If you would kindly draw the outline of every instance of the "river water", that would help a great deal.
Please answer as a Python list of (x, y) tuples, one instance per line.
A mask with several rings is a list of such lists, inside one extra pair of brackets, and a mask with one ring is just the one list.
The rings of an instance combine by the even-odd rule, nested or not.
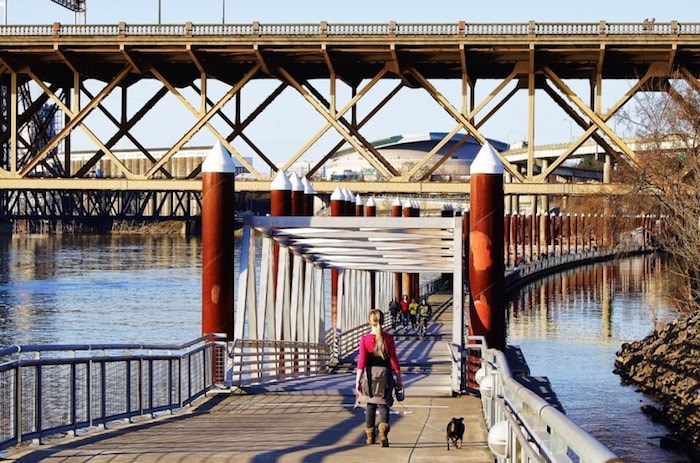
[[(199, 337), (201, 327), (200, 244), (199, 239), (171, 236), (16, 236), (0, 238), (0, 345), (42, 343), (153, 342), (181, 343)], [(651, 402), (632, 387), (620, 386), (618, 377), (612, 373), (614, 356), (621, 343), (641, 338), (651, 332), (653, 326), (675, 316), (663, 299), (663, 263), (656, 258), (636, 257), (618, 263), (600, 264), (554, 276), (523, 289), (517, 303), (510, 306), (508, 342), (522, 348), (533, 375), (548, 377), (567, 415), (629, 462), (683, 462), (683, 457), (658, 449), (658, 437), (666, 432), (663, 427), (651, 423), (639, 410), (641, 405)]]

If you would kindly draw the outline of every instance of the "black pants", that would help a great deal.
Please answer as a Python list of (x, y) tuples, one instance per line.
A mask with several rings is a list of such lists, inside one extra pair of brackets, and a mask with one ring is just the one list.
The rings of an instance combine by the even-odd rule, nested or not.
[(368, 403), (366, 411), (366, 428), (372, 428), (375, 426), (376, 418), (376, 414), (377, 408), (379, 411), (379, 422), (389, 424), (389, 406), (387, 405)]

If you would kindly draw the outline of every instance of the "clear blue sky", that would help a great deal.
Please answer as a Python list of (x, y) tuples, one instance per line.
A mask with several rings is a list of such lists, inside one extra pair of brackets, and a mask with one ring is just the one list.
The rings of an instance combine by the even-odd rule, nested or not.
[[(674, 19), (685, 22), (700, 22), (700, 8), (696, 1), (686, 0), (658, 1), (644, 0), (498, 0), (491, 2), (478, 2), (447, 0), (296, 0), (225, 0), (225, 7), (220, 0), (160, 0), (162, 22), (179, 23), (190, 21), (200, 23), (220, 23), (224, 9), (226, 22), (234, 23), (263, 22), (318, 22), (324, 20), (331, 22), (383, 22), (393, 20), (400, 22), (454, 22), (460, 20), (475, 22), (519, 22), (531, 20), (546, 22), (589, 22), (603, 19), (616, 22), (634, 22), (653, 17), (660, 23)], [(134, 23), (157, 23), (159, 0), (87, 0), (87, 20), (91, 23), (112, 23), (123, 21)], [(74, 22), (74, 14), (48, 0), (8, 0), (8, 23), (27, 23)]]
[[(224, 16), (227, 23), (316, 23), (322, 21), (341, 23), (384, 23), (392, 20), (407, 23), (452, 23), (462, 20), (475, 23), (522, 22), (533, 20), (540, 22), (640, 22), (646, 18), (655, 18), (657, 22), (700, 22), (700, 8), (695, 0), (652, 1), (648, 0), (589, 0), (585, 1), (517, 0), (499, 0), (491, 2), (475, 2), (447, 0), (343, 0), (254, 0), (87, 0), (87, 22), (95, 24), (134, 23), (157, 23), (160, 6), (161, 23), (221, 23)], [(288, 88), (277, 101), (274, 111), (268, 109), (245, 132), (275, 162), (285, 160), (303, 146), (324, 124), (319, 115), (292, 90)], [(398, 134), (409, 134), (451, 130), (456, 123), (421, 89), (404, 90), (363, 129), (363, 133), (370, 141)], [(149, 148), (171, 146), (193, 123), (193, 116), (175, 100), (159, 104), (132, 132)], [(48, 0), (7, 0), (7, 19), (9, 24), (75, 23), (76, 15)], [(481, 129), (485, 136), (509, 142), (525, 139), (527, 115), (524, 92), (520, 92), (508, 103), (513, 109), (501, 110)], [(580, 132), (547, 97), (537, 96), (536, 143), (542, 144), (566, 141)], [(329, 132), (301, 160), (312, 161), (319, 158), (340, 139), (337, 133)], [(105, 141), (116, 130), (103, 116), (95, 115), (87, 125)], [(629, 83), (604, 84), (604, 110), (629, 89)], [(270, 91), (252, 85), (244, 90), (244, 110), (254, 108)], [(459, 82), (440, 89), (456, 107), (460, 107)], [(155, 90), (152, 82), (130, 90), (130, 98), (149, 98)], [(95, 146), (79, 130), (74, 132), (73, 149), (91, 149)], [(191, 145), (213, 144), (214, 137), (205, 128), (192, 140)], [(476, 102), (481, 101), (491, 90), (487, 87), (477, 87)], [(243, 155), (252, 155), (251, 150), (239, 141), (233, 144)], [(339, 89), (338, 106), (350, 97), (348, 89)], [(213, 100), (223, 92), (210, 83), (209, 90)], [(569, 84), (581, 86), (580, 95), (587, 96), (587, 82)], [(267, 174), (260, 160), (253, 156), (254, 166)], [(328, 83), (319, 83), (317, 89), (327, 91)], [(369, 95), (365, 104), (365, 108), (374, 107)], [(191, 102), (197, 107), (197, 96), (190, 94)], [(373, 97), (376, 103), (385, 93)], [(136, 103), (130, 108), (132, 112), (140, 106)], [(221, 133), (228, 133), (228, 129), (221, 127)], [(121, 143), (120, 148), (132, 147)]]

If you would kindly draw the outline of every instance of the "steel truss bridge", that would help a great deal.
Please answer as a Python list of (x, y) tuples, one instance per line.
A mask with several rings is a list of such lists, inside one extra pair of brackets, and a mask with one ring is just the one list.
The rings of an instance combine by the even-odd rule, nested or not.
[[(484, 143), (483, 126), (518, 93), (525, 92), (527, 101), (526, 156), (515, 162), (501, 155), (506, 171), (506, 195), (577, 195), (625, 192), (625, 186), (610, 183), (611, 163), (637, 164), (639, 154), (615, 132), (610, 120), (638, 93), (649, 91), (675, 92), (668, 80), (681, 80), (700, 92), (700, 24), (670, 23), (535, 23), (468, 24), (462, 21), (446, 24), (294, 24), (66, 25), (0, 25), (0, 78), (2, 109), (0, 116), (0, 192), (5, 212), (21, 204), (42, 204), (42, 197), (69, 197), (64, 213), (99, 211), (99, 196), (118, 197), (124, 192), (133, 192), (139, 200), (110, 201), (135, 210), (164, 210), (158, 203), (198, 204), (200, 163), (192, 164), (184, 171), (171, 167), (174, 156), (202, 130), (221, 142), (254, 179), (236, 182), (236, 191), (267, 191), (274, 171), (291, 167), (329, 132), (337, 137), (337, 144), (314, 163), (308, 175), (313, 177), (340, 148), (353, 147), (376, 171), (380, 181), (352, 183), (350, 190), (363, 193), (463, 193), (470, 190), (465, 182), (429, 182), (430, 175), (454, 153), (435, 155), (448, 139), (460, 132)], [(374, 148), (362, 130), (404, 89), (422, 90), (455, 122), (444, 141), (407, 170), (401, 170)], [(287, 88), (299, 95), (298, 102), (320, 116), (320, 126), (303, 146), (290, 146), (280, 167), (249, 132), (252, 122), (275, 109), (273, 104)], [(552, 99), (581, 131), (555, 158), (536, 159), (536, 97)], [(166, 96), (176, 102), (194, 121), (174, 137), (174, 142), (156, 155), (141, 139), (137, 126)], [(557, 182), (553, 173), (585, 143), (596, 143), (606, 163), (602, 182)], [(604, 83), (620, 80), (631, 81), (630, 88), (607, 109), (602, 108)], [(270, 84), (266, 97), (251, 107), (241, 102), (248, 87), (263, 80)], [(75, 160), (71, 140), (79, 132), (94, 144), (94, 154)], [(143, 162), (132, 166), (116, 154), (118, 143), (128, 143), (141, 153)], [(368, 109), (359, 106), (379, 82), (390, 84), (384, 97)], [(462, 95), (454, 102), (439, 90), (438, 80), (459, 83)], [(104, 159), (114, 166), (109, 178), (94, 179), (92, 174)], [(322, 193), (334, 190), (338, 182), (314, 181), (315, 190)], [(114, 128), (108, 136), (98, 135), (95, 121)], [(150, 95), (136, 89), (144, 81), (156, 86)], [(580, 95), (571, 81), (587, 81), (588, 89)], [(489, 83), (491, 90), (482, 95), (477, 92), (477, 83)], [(250, 163), (236, 146), (244, 146), (256, 162)], [(349, 89), (350, 98), (343, 101), (341, 88)], [(225, 87), (219, 94), (209, 90), (216, 85)]]

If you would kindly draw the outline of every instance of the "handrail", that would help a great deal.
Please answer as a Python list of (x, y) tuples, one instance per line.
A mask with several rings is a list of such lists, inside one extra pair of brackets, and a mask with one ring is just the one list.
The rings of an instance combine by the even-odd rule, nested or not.
[[(504, 453), (497, 455), (497, 462), (508, 461), (509, 456), (526, 454), (530, 457), (525, 461), (544, 461), (594, 463), (610, 463), (622, 461), (613, 452), (571, 420), (563, 413), (513, 378), (505, 354), (498, 350), (488, 348), (483, 337), (477, 336), (469, 336), (469, 349), (480, 349), (482, 369), (476, 377), (479, 382), (484, 415), (487, 427), (491, 429), (505, 422), (506, 436), (500, 449)], [(576, 460), (571, 458), (571, 454), (577, 456)]]
[(561, 22), (555, 23), (530, 21), (525, 23), (468, 23), (464, 21), (448, 23), (374, 23), (352, 24), (323, 22), (312, 24), (279, 23), (263, 24), (256, 22), (248, 24), (145, 24), (94, 24), (78, 25), (55, 23), (48, 25), (0, 25), (0, 36), (92, 37), (105, 36), (134, 37), (152, 36), (173, 37), (327, 37), (428, 36), (526, 36), (530, 37), (575, 36), (581, 37), (608, 36), (635, 36), (645, 35), (660, 36), (691, 36), (700, 35), (700, 23), (681, 23), (675, 20), (663, 23), (650, 22), (610, 23), (603, 21), (591, 23)]
[(157, 413), (177, 410), (191, 404), (224, 379), (224, 369), (225, 335), (213, 334), (179, 345), (172, 344), (16, 345), (0, 349), (0, 357), (7, 358), (0, 366), (0, 431), (0, 450), (34, 439), (41, 441), (48, 436), (98, 426), (103, 426), (110, 422), (131, 419), (138, 416), (152, 416)]
[(267, 381), (286, 379), (323, 373), (327, 371), (329, 360), (329, 350), (326, 344), (318, 344), (294, 341), (237, 339), (232, 344), (229, 355), (232, 360), (231, 369), (232, 373), (231, 382), (235, 387), (263, 383)]
[(127, 350), (133, 351), (148, 350), (166, 350), (179, 351), (206, 341), (212, 341), (225, 339), (225, 335), (221, 334), (208, 334), (182, 344), (157, 344), (118, 343), (82, 344), (34, 344), (12, 345), (0, 348), (0, 357), (4, 357), (16, 354), (33, 352), (33, 353), (62, 352), (90, 352), (94, 351)]

